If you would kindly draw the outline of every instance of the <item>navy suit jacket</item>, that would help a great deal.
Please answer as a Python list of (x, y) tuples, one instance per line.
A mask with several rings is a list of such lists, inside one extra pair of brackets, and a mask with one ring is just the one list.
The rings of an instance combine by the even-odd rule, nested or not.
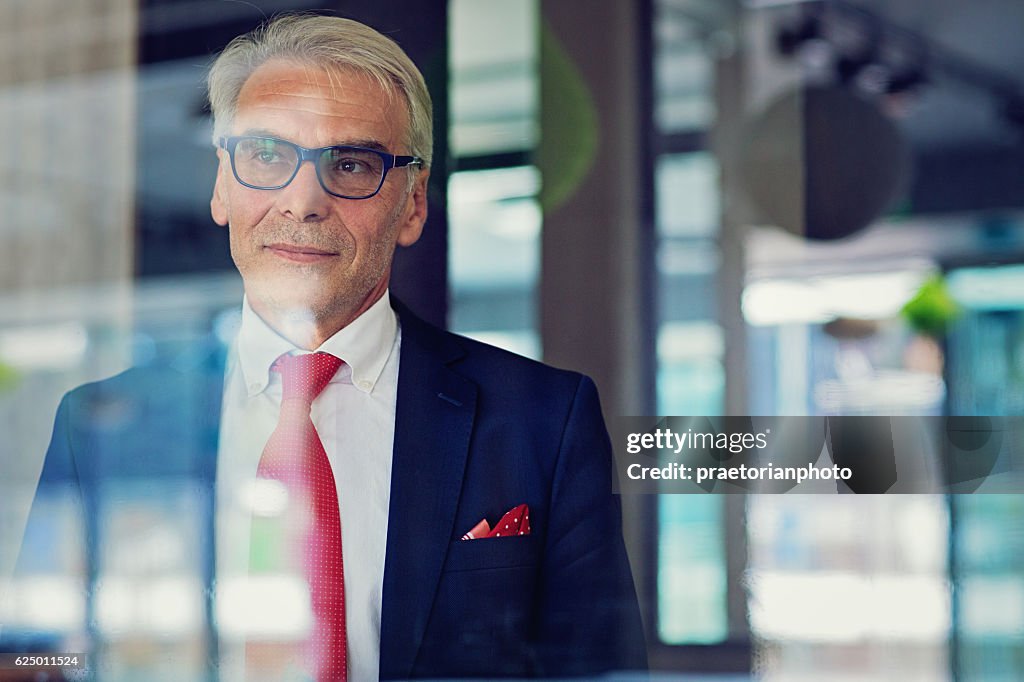
[[(622, 538), (619, 500), (611, 492), (611, 450), (593, 382), (580, 374), (556, 369), (430, 326), (397, 304), (402, 332), (390, 503), (383, 588), (380, 653), (380, 679), (468, 677), (488, 678), (582, 675), (646, 667), (646, 656), (636, 596)], [(212, 539), (216, 457), (223, 379), (223, 350), (193, 349), (169, 362), (158, 361), (68, 393), (59, 409), (40, 487), (64, 485), (83, 502), (87, 546), (93, 553), (106, 539), (96, 510), (109, 503), (103, 495), (113, 481), (149, 481), (172, 478), (196, 482), (205, 532)], [(463, 541), (459, 537), (484, 517), (494, 522), (507, 510), (523, 502), (530, 506), (531, 535)], [(214, 564), (212, 540), (206, 542), (201, 563), (205, 581), (211, 585)], [(216, 679), (216, 635), (209, 635), (210, 679)], [(212, 597), (205, 601), (210, 633), (214, 633)]]

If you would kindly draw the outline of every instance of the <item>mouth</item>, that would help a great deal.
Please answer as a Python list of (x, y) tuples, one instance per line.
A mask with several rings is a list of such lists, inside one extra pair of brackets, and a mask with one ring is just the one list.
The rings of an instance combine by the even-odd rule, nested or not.
[(299, 263), (312, 263), (321, 262), (336, 257), (338, 253), (315, 248), (316, 247), (287, 244), (285, 243), (273, 243), (263, 247), (274, 255), (282, 259)]

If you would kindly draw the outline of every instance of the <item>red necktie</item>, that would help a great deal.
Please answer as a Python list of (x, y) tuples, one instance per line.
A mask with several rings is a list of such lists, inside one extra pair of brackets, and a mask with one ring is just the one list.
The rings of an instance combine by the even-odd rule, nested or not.
[(296, 538), (305, 549), (304, 566), (309, 585), (313, 620), (313, 632), (309, 642), (305, 665), (318, 682), (346, 680), (346, 638), (340, 513), (335, 481), (327, 455), (310, 417), (311, 403), (322, 392), (343, 362), (330, 354), (320, 352), (312, 354), (280, 357), (271, 369), (282, 375), (283, 391), (279, 420), (265, 447), (257, 471), (258, 477), (279, 480), (288, 490), (290, 499), (305, 500), (303, 537)]

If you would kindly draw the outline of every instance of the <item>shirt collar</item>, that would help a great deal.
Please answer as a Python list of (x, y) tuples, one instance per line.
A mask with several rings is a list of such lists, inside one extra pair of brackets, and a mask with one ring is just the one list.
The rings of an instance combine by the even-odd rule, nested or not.
[(372, 391), (392, 351), (398, 328), (397, 316), (391, 306), (387, 289), (379, 300), (353, 321), (330, 337), (315, 351), (300, 350), (276, 332), (252, 310), (247, 297), (243, 298), (241, 326), (238, 336), (238, 354), (239, 364), (249, 397), (257, 395), (266, 389), (270, 382), (270, 366), (284, 353), (300, 354), (321, 351), (335, 355), (346, 363), (331, 381), (350, 381), (358, 390), (368, 393)]

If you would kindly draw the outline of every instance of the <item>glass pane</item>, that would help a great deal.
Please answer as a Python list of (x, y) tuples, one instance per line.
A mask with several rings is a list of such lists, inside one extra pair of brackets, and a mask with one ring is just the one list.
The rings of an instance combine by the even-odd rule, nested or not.
[[(713, 156), (705, 151), (660, 156), (655, 166), (655, 196), (657, 243), (656, 260), (659, 295), (656, 390), (659, 415), (717, 415), (723, 410), (725, 377), (722, 361), (725, 338), (717, 322), (717, 272), (721, 258), (715, 238), (719, 227), (718, 172)], [(725, 641), (729, 631), (725, 528), (723, 498), (715, 496), (667, 495), (659, 499), (658, 614), (657, 632), (662, 641), (669, 644), (713, 644)], [(700, 56), (688, 46), (676, 46), (697, 61), (661, 50), (656, 59), (658, 121), (664, 129), (667, 111), (676, 117), (668, 127), (689, 128), (708, 124), (709, 114), (702, 105), (708, 101), (706, 73), (693, 82), (691, 67), (701, 68)], [(660, 32), (667, 28), (663, 22), (655, 28)]]
[(701, 36), (702, 30), (706, 31), (707, 21), (715, 21), (712, 17), (698, 18), (692, 12), (695, 8), (703, 10), (713, 9), (712, 3), (690, 3), (690, 8), (681, 7), (676, 3), (658, 2), (654, 26), (655, 42), (654, 70), (656, 94), (655, 118), (660, 131), (667, 133), (705, 129), (710, 124), (714, 115), (714, 104), (711, 93), (712, 63)]
[(1000, 495), (956, 495), (952, 497), (955, 515), (954, 556), (955, 595), (959, 617), (956, 624), (958, 645), (956, 667), (960, 680), (967, 682), (995, 680), (1002, 681), (1019, 680), (1024, 672), (1024, 573), (1020, 570), (1024, 563), (1024, 501), (1020, 496)]
[(450, 4), (450, 148), (455, 156), (479, 155), (532, 148), (537, 140), (537, 116), (539, 93), (537, 71), (538, 53), (536, 0), (453, 0)]
[(720, 204), (718, 192), (718, 166), (711, 154), (706, 152), (666, 155), (659, 158), (656, 170), (657, 193), (656, 216), (659, 233), (666, 237), (709, 237), (717, 234), (719, 221)]
[[(204, 536), (200, 513), (201, 501), (191, 480), (159, 479), (129, 479), (110, 481), (99, 495), (105, 501), (99, 512), (99, 531), (104, 540), (97, 549), (97, 575), (95, 585), (95, 613), (99, 636), (105, 644), (104, 665), (109, 666), (110, 679), (144, 678), (162, 680), (198, 675), (204, 664), (204, 581), (200, 559), (206, 550), (195, 540)], [(166, 648), (157, 653), (150, 649), (154, 640), (163, 641)]]
[(723, 347), (720, 327), (712, 321), (717, 317), (717, 272), (721, 258), (716, 241), (719, 219), (717, 164), (708, 152), (665, 155), (659, 159), (656, 168), (657, 267), (660, 308), (659, 312), (657, 392), (659, 413), (680, 415), (719, 414), (723, 400), (724, 372), (721, 362)]
[[(1024, 671), (1024, 500), (1019, 496), (983, 494), (951, 496), (954, 514), (953, 561), (957, 623), (956, 673), (963, 682), (1020, 680)], [(947, 336), (950, 413), (962, 415), (1021, 415), (1024, 411), (1024, 299), (1020, 294), (1024, 285), (1024, 265), (957, 269), (948, 275), (950, 291), (965, 310)]]
[(449, 181), (449, 217), (450, 327), (454, 330), (535, 358), (541, 354), (536, 325), (536, 293), (539, 269), (541, 216), (537, 195), (540, 185), (539, 171), (533, 167), (516, 167), (503, 169), (455, 173)]
[[(62, 641), (81, 633), (85, 621), (87, 576), (83, 530), (85, 522), (70, 490), (62, 485), (41, 486), (36, 497), (34, 522), (27, 530), (21, 545), (18, 570), (11, 580), (8, 592), (0, 602), (0, 621), (17, 641), (20, 635), (27, 637), (32, 633), (56, 651)], [(8, 494), (0, 504), (0, 509), (8, 519), (20, 516), (9, 501), (16, 495)], [(15, 488), (10, 493), (24, 493), (25, 486)], [(17, 505), (27, 509), (31, 499)], [(14, 551), (6, 555), (13, 557), (20, 551), (16, 545)], [(14, 566), (4, 566), (6, 579), (7, 573)], [(5, 587), (0, 581), (0, 591)]]
[(973, 415), (1024, 415), (1024, 298), (1020, 295), (1024, 287), (1024, 265), (986, 268), (972, 268), (953, 271), (948, 278), (951, 293), (965, 308), (963, 316), (952, 326), (947, 341), (949, 359), (950, 409), (952, 414)]
[(728, 635), (725, 551), (722, 532), (723, 510), (720, 496), (662, 495), (659, 499), (659, 560), (657, 585), (658, 597), (658, 636), (664, 642), (670, 644), (710, 644), (724, 641)]
[(891, 271), (760, 279), (750, 282), (743, 291), (742, 304), (745, 321), (750, 325), (748, 337), (751, 405), (762, 414), (848, 414), (918, 415), (941, 414), (947, 390), (942, 375), (942, 349), (932, 338), (912, 332), (899, 312), (932, 273), (932, 264), (922, 260), (916, 268)]
[(719, 413), (724, 399), (724, 370), (721, 359), (724, 348), (722, 329), (713, 323), (699, 321), (688, 323), (667, 323), (662, 325), (658, 338), (658, 413), (665, 415), (710, 415)]
[(717, 272), (722, 258), (715, 239), (719, 224), (719, 212), (717, 166), (712, 156), (705, 152), (665, 155), (659, 159), (656, 168), (656, 224), (658, 243), (656, 255), (660, 304), (659, 323), (713, 320), (717, 315)]
[(760, 495), (748, 497), (748, 597), (752, 634), (759, 639), (760, 674), (764, 680), (869, 679), (943, 680), (949, 678), (947, 643), (950, 633), (952, 614), (950, 585), (946, 576), (949, 518), (944, 497), (923, 495), (861, 496)]

